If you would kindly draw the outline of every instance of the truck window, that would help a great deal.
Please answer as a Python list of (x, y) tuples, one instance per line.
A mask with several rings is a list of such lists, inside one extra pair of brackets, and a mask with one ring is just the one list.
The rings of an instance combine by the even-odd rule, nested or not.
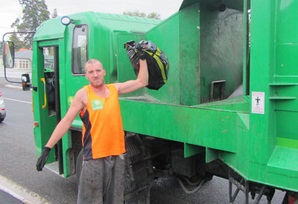
[(52, 72), (54, 72), (54, 47), (45, 47), (43, 48), (44, 62), (44, 67), (45, 71)]
[(55, 100), (56, 100), (55, 96), (56, 90), (56, 82), (55, 82), (57, 70), (58, 68), (56, 63), (58, 59), (57, 60), (58, 52), (58, 47), (52, 46), (50, 47), (43, 47), (44, 65), (44, 74), (46, 91), (48, 107), (49, 115), (53, 115), (56, 114), (56, 105)]
[(87, 25), (79, 25), (74, 28), (73, 42), (72, 51), (72, 73), (75, 74), (84, 74), (84, 65), (87, 59), (88, 59), (87, 54), (87, 39), (88, 29)]

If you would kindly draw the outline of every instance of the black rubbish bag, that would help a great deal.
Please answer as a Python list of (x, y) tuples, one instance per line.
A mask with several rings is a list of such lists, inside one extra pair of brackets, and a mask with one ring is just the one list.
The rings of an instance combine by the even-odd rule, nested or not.
[(143, 41), (141, 41), (137, 43), (134, 41), (125, 42), (124, 47), (126, 50), (127, 54), (136, 74), (137, 75), (139, 71), (139, 59), (146, 59), (148, 68), (149, 76), (149, 82), (147, 88), (157, 90), (163, 86), (166, 83), (168, 79), (168, 75), (169, 65), (168, 58), (164, 52), (158, 47), (153, 43), (150, 41), (141, 40)]

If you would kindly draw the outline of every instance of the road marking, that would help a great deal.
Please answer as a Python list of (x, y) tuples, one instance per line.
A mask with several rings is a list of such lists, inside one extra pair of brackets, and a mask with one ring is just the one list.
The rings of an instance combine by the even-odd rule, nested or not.
[(8, 179), (7, 178), (0, 175), (0, 189), (5, 192), (20, 200), (21, 201), (25, 204), (44, 204), (49, 203), (47, 200), (41, 197), (37, 194), (25, 188)]
[(23, 87), (14, 85), (8, 84), (4, 86), (11, 88), (15, 88), (22, 89), (22, 88)]
[(3, 97), (3, 99), (8, 100), (19, 102), (23, 103), (32, 104), (32, 102), (31, 102), (20, 100), (9, 98)]

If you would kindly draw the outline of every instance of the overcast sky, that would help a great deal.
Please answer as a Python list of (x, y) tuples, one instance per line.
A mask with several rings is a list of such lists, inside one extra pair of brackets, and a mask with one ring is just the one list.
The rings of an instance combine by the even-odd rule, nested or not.
[[(153, 12), (157, 12), (162, 17), (160, 18), (165, 19), (173, 14), (178, 11), (183, 0), (45, 0), (45, 2), (48, 7), (48, 11), (52, 13), (54, 9), (57, 9), (58, 15), (61, 16), (84, 11), (95, 11), (107, 13), (112, 13), (121, 14), (125, 11), (133, 11), (137, 10), (144, 13), (148, 14)], [(14, 31), (9, 27), (18, 17), (22, 18), (22, 8), (18, 0), (1, 0), (0, 13), (0, 38), (2, 42), (2, 37), (5, 32)]]

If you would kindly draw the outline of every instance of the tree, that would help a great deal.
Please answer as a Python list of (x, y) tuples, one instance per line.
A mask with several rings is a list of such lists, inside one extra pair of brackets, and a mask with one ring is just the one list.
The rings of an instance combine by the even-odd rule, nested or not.
[(160, 19), (160, 14), (159, 14), (155, 12), (151, 12), (153, 13), (149, 13), (147, 16), (147, 18), (152, 18), (160, 20), (161, 18)]
[(10, 41), (11, 41), (13, 42), (15, 46), (15, 50), (17, 51), (21, 49), (22, 48), (26, 47), (25, 43), (21, 40), (18, 38), (17, 34), (13, 33), (10, 37)]
[(137, 10), (133, 11), (131, 11), (123, 12), (123, 15), (136, 16), (141, 17), (152, 18), (160, 20), (161, 18), (160, 19), (160, 14), (159, 14), (155, 12), (150, 13), (147, 15), (143, 12), (141, 12)]
[(52, 19), (58, 17), (57, 9), (56, 8), (53, 10), (53, 14), (52, 12), (51, 17)]
[[(47, 5), (45, 4), (45, 0), (19, 0), (19, 2), (22, 6), (23, 8), (22, 12), (23, 14), (22, 19), (18, 18), (15, 21), (11, 26), (11, 28), (15, 28), (18, 32), (22, 32), (35, 31), (38, 26), (43, 22), (49, 19), (50, 18), (50, 14), (48, 10), (47, 9)], [(30, 48), (32, 43), (32, 41), (33, 33), (27, 34), (21, 34), (21, 36), (24, 40), (24, 45), (25, 43), (26, 48)]]

